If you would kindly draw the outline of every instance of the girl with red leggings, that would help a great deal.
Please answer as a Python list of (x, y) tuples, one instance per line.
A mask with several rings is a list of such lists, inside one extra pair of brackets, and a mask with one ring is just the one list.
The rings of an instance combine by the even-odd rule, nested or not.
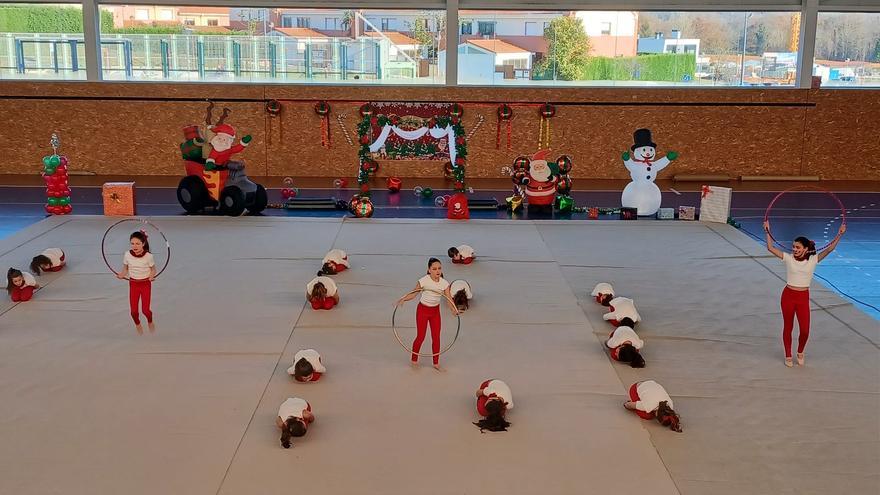
[[(125, 253), (123, 269), (116, 278), (129, 280), (130, 294), (130, 312), (138, 333), (142, 335), (143, 331), (139, 314), (142, 312), (146, 318), (150, 332), (154, 332), (153, 314), (151, 310), (151, 285), (156, 276), (155, 262), (150, 250), (147, 234), (142, 231), (138, 231), (131, 234), (130, 239), (130, 250)], [(141, 310), (139, 313), (138, 306), (139, 301), (141, 306)]]
[(306, 291), (306, 298), (314, 310), (330, 310), (338, 304), (340, 299), (337, 287), (335, 283), (331, 278), (322, 275), (314, 278), (307, 284)]
[(791, 349), (792, 343), (792, 334), (795, 316), (797, 317), (799, 329), (797, 360), (799, 366), (804, 366), (804, 351), (809, 336), (810, 326), (810, 307), (809, 288), (817, 263), (821, 261), (835, 249), (846, 229), (845, 224), (840, 227), (837, 235), (828, 247), (820, 253), (817, 253), (814, 242), (802, 236), (796, 238), (792, 245), (792, 253), (784, 252), (774, 247), (771, 239), (769, 221), (764, 221), (764, 227), (768, 252), (783, 260), (786, 267), (786, 286), (782, 293), (781, 300), (781, 307), (783, 318), (783, 331), (782, 335), (785, 355), (785, 364), (788, 368), (793, 366)]
[(14, 268), (10, 268), (7, 273), (7, 290), (13, 302), (25, 302), (31, 299), (35, 291), (40, 287), (33, 275)]
[(449, 282), (442, 277), (442, 264), (437, 258), (430, 258), (428, 262), (428, 270), (426, 275), (419, 279), (414, 290), (397, 301), (398, 306), (420, 294), (420, 299), (416, 313), (417, 338), (413, 341), (411, 362), (414, 367), (418, 366), (418, 354), (426, 335), (427, 326), (430, 322), (431, 331), (433, 360), (433, 367), (440, 372), (445, 371), (439, 364), (441, 322), (440, 309), (440, 301), (444, 298), (455, 316), (459, 314), (458, 309), (452, 301)]

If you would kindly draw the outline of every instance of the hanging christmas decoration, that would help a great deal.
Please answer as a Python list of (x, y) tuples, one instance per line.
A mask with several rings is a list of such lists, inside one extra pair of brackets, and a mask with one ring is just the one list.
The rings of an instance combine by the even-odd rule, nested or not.
[(334, 180), (333, 184), (335, 188), (339, 189), (343, 189), (347, 187), (348, 183), (347, 179), (343, 178), (338, 178)]
[(467, 140), (470, 140), (472, 137), (482, 125), (485, 119), (485, 117), (481, 114), (479, 115), (478, 115), (476, 123), (474, 125), (471, 130), (467, 135)]
[(457, 103), (453, 103), (449, 108), (449, 116), (457, 118), (461, 118), (464, 112), (463, 106)]
[(498, 119), (496, 137), (496, 149), (500, 149), (502, 130), (502, 124), (506, 125), (507, 149), (511, 150), (511, 141), (513, 110), (511, 106), (505, 103), (500, 105), (497, 110), (497, 115)]
[(272, 131), (273, 121), (277, 119), (279, 120), (279, 139), (283, 141), (283, 120), (280, 119), (283, 107), (280, 101), (273, 99), (267, 102), (265, 108), (266, 111), (269, 116), (268, 129), (268, 144), (272, 145)]
[(53, 154), (43, 157), (43, 163), (44, 167), (41, 173), (47, 186), (47, 204), (45, 208), (47, 213), (57, 215), (69, 214), (72, 210), (70, 194), (68, 171), (68, 157), (56, 154), (61, 143), (57, 135), (53, 133), (50, 139), (50, 144), (53, 150)]
[(539, 110), (540, 118), (539, 138), (538, 147), (540, 149), (550, 149), (551, 134), (550, 119), (554, 117), (556, 113), (556, 109), (555, 106), (549, 103), (545, 103), (540, 106)]
[(329, 149), (331, 147), (330, 136), (330, 125), (329, 116), (331, 112), (331, 106), (325, 101), (318, 101), (314, 107), (315, 113), (321, 117), (321, 141), (323, 146)]
[(558, 173), (562, 175), (566, 175), (570, 173), (573, 165), (572, 159), (567, 155), (562, 155), (556, 159), (556, 164), (558, 168)]
[(364, 103), (366, 104), (361, 105), (359, 109), (359, 114), (360, 112), (361, 117), (369, 117), (373, 115), (374, 111), (373, 106), (369, 103)]
[(345, 120), (348, 114), (339, 114), (336, 118), (338, 123), (347, 142), (350, 146), (354, 145), (351, 135), (345, 124)]

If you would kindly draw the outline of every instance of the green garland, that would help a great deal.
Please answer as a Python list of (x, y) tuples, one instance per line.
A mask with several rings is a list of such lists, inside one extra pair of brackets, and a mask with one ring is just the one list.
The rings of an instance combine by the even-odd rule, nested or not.
[[(467, 151), (467, 145), (464, 128), (460, 117), (445, 115), (430, 118), (428, 124), (429, 128), (437, 127), (444, 128), (451, 125), (455, 136), (455, 142), (449, 144), (456, 146), (456, 161), (452, 167), (452, 178), (454, 182), (454, 191), (464, 193), (467, 189), (465, 179), (465, 175)], [(386, 125), (394, 125), (398, 123), (399, 118), (395, 116), (389, 116), (382, 114), (374, 115), (370, 114), (363, 117), (357, 128), (360, 146), (358, 154), (360, 163), (357, 179), (363, 194), (367, 194), (369, 180), (374, 170), (364, 170), (363, 164), (371, 160), (369, 146), (372, 141), (373, 118), (377, 119), (375, 125), (380, 128)], [(422, 145), (414, 144), (411, 148), (415, 150), (420, 150)], [(410, 148), (409, 146), (399, 146), (405, 150)], [(432, 145), (427, 145), (430, 150)]]

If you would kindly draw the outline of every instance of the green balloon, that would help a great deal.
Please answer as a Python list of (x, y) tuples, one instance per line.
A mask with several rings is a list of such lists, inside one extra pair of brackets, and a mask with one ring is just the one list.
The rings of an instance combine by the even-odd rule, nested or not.
[(47, 203), (51, 206), (57, 206), (58, 204), (59, 198), (51, 197), (49, 197)]
[(432, 189), (430, 187), (427, 187), (423, 188), (422, 193), (421, 193), (423, 198), (431, 198), (434, 194)]
[(46, 167), (45, 168), (45, 174), (48, 175), (54, 175), (56, 171), (56, 167), (48, 166)]
[(50, 162), (51, 156), (44, 156), (42, 160), (44, 165), (44, 166), (48, 167), (50, 166)]
[(70, 204), (71, 200), (69, 196), (68, 197), (58, 198), (58, 204), (63, 206), (68, 205)]
[(558, 199), (558, 208), (561, 213), (571, 213), (574, 205), (573, 197), (572, 199), (570, 196), (560, 196)]
[(60, 157), (57, 155), (53, 155), (49, 157), (49, 165), (53, 167), (56, 167), (60, 165)]

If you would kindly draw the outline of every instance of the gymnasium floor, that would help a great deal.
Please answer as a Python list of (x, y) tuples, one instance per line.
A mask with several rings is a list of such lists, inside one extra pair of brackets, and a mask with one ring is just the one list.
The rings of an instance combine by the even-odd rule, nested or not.
[[(747, 235), (727, 225), (643, 220), (631, 222), (473, 220), (464, 224), (425, 219), (258, 217), (154, 217), (173, 244), (172, 266), (153, 286), (157, 333), (137, 336), (127, 313), (127, 287), (109, 274), (100, 256), (100, 237), (113, 218), (78, 215), (45, 219), (0, 240), (0, 263), (21, 266), (43, 247), (64, 245), (71, 261), (64, 271), (42, 277), (43, 287), (29, 303), (0, 302), (0, 494), (151, 493), (279, 494), (292, 492), (377, 494), (650, 493), (664, 494), (827, 493), (873, 494), (880, 488), (880, 426), (875, 417), (880, 404), (880, 324), (817, 283), (811, 292), (813, 328), (805, 367), (783, 367), (778, 299), (784, 280), (783, 266)], [(442, 362), (449, 372), (410, 368), (390, 329), (391, 304), (423, 274), (426, 259), (459, 242), (474, 245), (480, 259), (468, 267), (444, 265), (447, 279), (466, 278), (474, 286), (474, 306), (461, 317), (461, 337)], [(637, 330), (645, 340), (646, 369), (637, 370), (610, 361), (601, 348), (610, 328), (587, 293), (600, 280), (635, 299), (644, 320)], [(621, 407), (630, 383), (653, 378), (667, 388), (683, 421), (681, 435), (640, 419)], [(303, 290), (326, 250), (336, 247), (348, 250), (353, 269), (337, 276), (342, 304), (331, 312), (305, 310)], [(509, 432), (480, 434), (474, 425), (474, 389), (486, 378), (502, 378), (512, 387), (515, 403)], [(274, 421), (279, 404), (292, 395), (309, 400), (318, 419), (290, 451), (280, 447)], [(311, 346), (322, 353), (329, 371), (319, 384), (294, 384), (285, 373), (295, 351)], [(452, 315), (444, 312), (444, 339), (452, 337)], [(412, 320), (413, 302), (399, 321)], [(400, 326), (406, 340), (414, 329)]]

